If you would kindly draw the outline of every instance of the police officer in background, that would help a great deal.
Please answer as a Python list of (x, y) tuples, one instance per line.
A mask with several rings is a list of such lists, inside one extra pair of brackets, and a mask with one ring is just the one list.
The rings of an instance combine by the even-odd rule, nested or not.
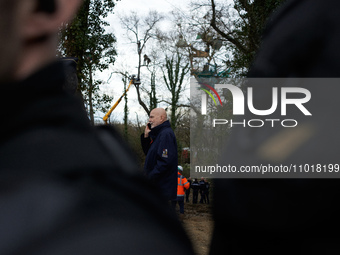
[(206, 184), (204, 178), (205, 177), (201, 177), (201, 179), (199, 183), (200, 190), (199, 188), (200, 196), (200, 202), (198, 203), (206, 203), (206, 196), (205, 198), (206, 192)]
[(205, 193), (206, 203), (209, 204), (210, 202), (209, 197), (210, 183), (206, 180), (208, 179), (204, 178), (205, 184)]
[(190, 185), (190, 188), (189, 188), (185, 191), (186, 195), (186, 202), (189, 203), (189, 201), (191, 186), (192, 182), (191, 177), (188, 177), (187, 179)]
[(192, 186), (191, 185), (193, 192), (193, 199), (192, 203), (195, 204), (197, 204), (198, 198), (198, 194), (200, 189), (200, 185), (197, 180), (198, 179), (193, 179)]

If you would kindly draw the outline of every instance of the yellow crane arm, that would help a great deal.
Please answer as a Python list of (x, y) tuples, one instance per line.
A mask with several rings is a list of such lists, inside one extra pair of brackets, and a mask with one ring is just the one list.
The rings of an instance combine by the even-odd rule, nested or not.
[(110, 116), (112, 112), (117, 106), (121, 101), (124, 96), (128, 91), (132, 84), (134, 84), (135, 80), (136, 79), (132, 78), (129, 83), (129, 86), (128, 87), (123, 94), (110, 109), (105, 115), (103, 118), (103, 119), (106, 125), (107, 123), (108, 125), (107, 121)]

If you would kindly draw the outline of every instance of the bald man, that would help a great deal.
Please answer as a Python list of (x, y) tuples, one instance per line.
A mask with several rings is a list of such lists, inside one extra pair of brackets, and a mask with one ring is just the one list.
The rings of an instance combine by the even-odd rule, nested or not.
[(141, 136), (141, 142), (143, 150), (146, 156), (144, 167), (145, 175), (159, 186), (162, 194), (166, 200), (173, 200), (177, 198), (177, 167), (178, 163), (177, 144), (175, 134), (171, 128), (170, 123), (167, 119), (166, 111), (162, 108), (155, 108), (150, 113), (148, 125), (147, 124), (144, 132)]

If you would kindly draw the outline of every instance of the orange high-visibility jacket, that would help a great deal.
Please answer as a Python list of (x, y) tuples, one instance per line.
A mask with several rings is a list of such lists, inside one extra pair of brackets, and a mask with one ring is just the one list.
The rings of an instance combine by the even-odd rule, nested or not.
[(184, 196), (185, 192), (185, 190), (189, 189), (190, 188), (190, 184), (184, 176), (179, 172), (178, 173), (178, 183), (177, 192), (177, 196)]

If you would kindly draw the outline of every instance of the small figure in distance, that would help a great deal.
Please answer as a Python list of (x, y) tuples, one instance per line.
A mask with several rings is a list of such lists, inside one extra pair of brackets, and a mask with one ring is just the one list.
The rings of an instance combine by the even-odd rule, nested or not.
[(180, 212), (179, 216), (180, 220), (183, 220), (184, 216), (184, 199), (185, 191), (189, 189), (190, 188), (190, 184), (186, 178), (182, 175), (183, 173), (183, 167), (179, 165), (178, 168), (178, 180), (177, 193), (177, 197), (176, 199), (171, 201), (172, 205), (172, 207), (175, 211), (176, 207), (177, 202), (179, 204)]

